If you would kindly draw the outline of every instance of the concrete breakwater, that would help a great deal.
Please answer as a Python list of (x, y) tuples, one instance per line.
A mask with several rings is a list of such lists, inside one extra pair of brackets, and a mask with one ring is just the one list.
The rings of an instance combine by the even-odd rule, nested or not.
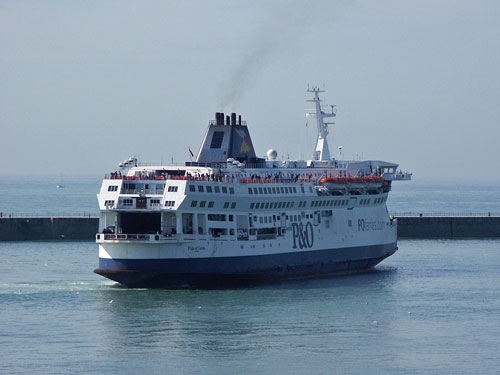
[(90, 240), (94, 239), (98, 229), (98, 217), (80, 216), (52, 216), (50, 217), (6, 217), (0, 218), (0, 241), (25, 241), (48, 240)]
[[(47, 240), (94, 240), (98, 227), (98, 217), (53, 216), (51, 217), (22, 217), (0, 218), (0, 241), (24, 241)], [(398, 216), (398, 238), (489, 238), (500, 237), (500, 216)]]
[(398, 230), (398, 238), (444, 238), (491, 238), (500, 237), (500, 216), (404, 216), (397, 216)]

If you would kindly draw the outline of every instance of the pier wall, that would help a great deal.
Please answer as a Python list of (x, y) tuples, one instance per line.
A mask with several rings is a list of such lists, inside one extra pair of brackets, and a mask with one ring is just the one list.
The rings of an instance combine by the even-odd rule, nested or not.
[[(47, 240), (93, 240), (98, 229), (98, 217), (90, 217), (24, 217), (0, 218), (0, 241), (24, 241)], [(433, 217), (407, 216), (396, 217), (398, 225), (398, 238), (500, 238), (500, 216), (437, 216)]]
[(430, 217), (412, 216), (403, 216), (397, 217), (398, 229), (398, 238), (491, 238), (500, 237), (500, 217), (496, 216), (434, 216)]
[(0, 241), (24, 241), (47, 240), (90, 240), (94, 239), (98, 229), (98, 217), (87, 217), (14, 217), (10, 218), (6, 217), (0, 218)]

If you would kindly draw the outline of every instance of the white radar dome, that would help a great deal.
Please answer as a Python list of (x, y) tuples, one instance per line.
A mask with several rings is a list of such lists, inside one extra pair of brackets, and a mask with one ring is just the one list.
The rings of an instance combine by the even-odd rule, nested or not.
[(267, 156), (268, 160), (274, 161), (274, 159), (275, 161), (278, 155), (277, 151), (275, 149), (271, 149), (267, 151)]

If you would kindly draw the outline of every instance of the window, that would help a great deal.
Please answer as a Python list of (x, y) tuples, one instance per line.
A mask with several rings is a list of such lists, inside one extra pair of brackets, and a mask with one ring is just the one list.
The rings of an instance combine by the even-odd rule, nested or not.
[(269, 202), (266, 202), (265, 204), (265, 208), (268, 209), (269, 207)]
[(290, 207), (293, 208), (294, 207), (294, 203), (296, 202), (289, 202), (291, 203)]
[(276, 187), (273, 187), (272, 189), (272, 193), (275, 194), (276, 194)]
[(304, 195), (305, 191), (305, 190), (303, 186), (301, 186), (301, 191)]
[(207, 192), (210, 193), (212, 192), (212, 187), (211, 186), (207, 186), (206, 189)]
[(266, 187), (264, 187), (263, 190), (264, 190), (264, 194), (268, 194), (268, 191)]
[(253, 188), (253, 190), (254, 194), (258, 194), (258, 189), (257, 188)]
[(205, 207), (206, 203), (206, 201), (201, 201), (200, 204), (199, 208), (200, 207), (201, 208)]
[(250, 209), (254, 209), (255, 203), (251, 203), (250, 205)]
[(234, 194), (234, 189), (235, 188), (231, 187), (229, 189), (230, 194)]
[(311, 202), (310, 207), (314, 207), (314, 203), (316, 202), (312, 201)]
[(257, 188), (259, 189), (259, 194), (263, 194), (263, 190), (262, 187)]
[(253, 194), (253, 192), (252, 188), (248, 188), (248, 192), (249, 194)]
[(217, 149), (221, 148), (222, 143), (224, 136), (224, 132), (222, 131), (215, 131), (213, 134), (210, 147), (212, 149)]
[(289, 188), (287, 187), (285, 187), (285, 193), (288, 194), (289, 194)]
[(236, 206), (236, 202), (232, 202), (234, 203), (231, 203), (231, 209), (234, 209)]
[(169, 186), (168, 188), (168, 192), (177, 192), (178, 190), (178, 186)]
[(175, 205), (175, 201), (165, 201), (165, 207), (173, 207)]
[(113, 200), (106, 200), (104, 206), (106, 207), (110, 207), (111, 209), (114, 205), (115, 201)]
[(256, 202), (258, 203), (255, 203), (255, 209), (259, 209), (260, 203)]
[(259, 217), (259, 221), (262, 225), (263, 221), (263, 217)]
[(191, 192), (195, 192), (195, 186), (193, 185), (189, 185), (189, 191)]
[(214, 201), (210, 201), (208, 204), (208, 208), (213, 208), (214, 204)]
[(293, 187), (293, 193), (297, 193), (296, 187)]
[(215, 193), (220, 193), (220, 187), (219, 186), (216, 186), (214, 187)]
[(132, 206), (133, 204), (133, 200), (131, 199), (124, 199), (123, 201), (123, 205), (126, 206)]
[(230, 208), (229, 207), (229, 202), (225, 202), (224, 205), (224, 209)]
[(229, 215), (228, 217), (230, 222), (233, 222), (234, 218), (234, 216), (233, 215)]
[(224, 185), (222, 188), (222, 193), (225, 194), (227, 193), (227, 189)]
[(158, 199), (151, 199), (150, 201), (150, 205), (158, 205), (160, 204), (160, 200)]
[(207, 216), (209, 221), (226, 221), (226, 215), (220, 214), (208, 214)]
[(196, 200), (191, 202), (191, 207), (196, 207), (197, 205), (197, 201)]
[(118, 186), (112, 185), (113, 186), (108, 186), (108, 191), (116, 191), (118, 190)]
[(198, 192), (204, 192), (204, 189), (202, 185), (198, 185)]
[(285, 193), (284, 188), (285, 187), (280, 187), (281, 194), (284, 194)]

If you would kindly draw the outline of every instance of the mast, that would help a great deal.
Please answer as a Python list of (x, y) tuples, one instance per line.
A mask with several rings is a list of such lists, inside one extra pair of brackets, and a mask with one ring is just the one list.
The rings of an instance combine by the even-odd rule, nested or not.
[(317, 87), (313, 87), (312, 89), (307, 89), (308, 92), (314, 93), (314, 98), (307, 102), (315, 102), (315, 112), (306, 113), (306, 116), (311, 116), (316, 117), (318, 133), (318, 136), (315, 150), (313, 156), (313, 160), (318, 161), (322, 161), (331, 160), (331, 158), (327, 140), (327, 136), (329, 132), (328, 125), (335, 123), (333, 122), (325, 122), (324, 119), (325, 118), (335, 117), (334, 106), (331, 106), (331, 113), (325, 113), (321, 108), (321, 100), (319, 97), (319, 93), (325, 92)]

